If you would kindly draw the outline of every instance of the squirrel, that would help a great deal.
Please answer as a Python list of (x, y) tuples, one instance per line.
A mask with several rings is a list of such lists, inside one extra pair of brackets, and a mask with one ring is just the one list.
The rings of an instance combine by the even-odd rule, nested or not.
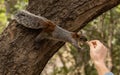
[(40, 41), (44, 39), (50, 39), (62, 41), (71, 43), (71, 44), (77, 48), (78, 50), (82, 50), (81, 49), (79, 45), (78, 42), (83, 41), (81, 42), (85, 42), (87, 41), (86, 37), (81, 34), (79, 34), (75, 32), (71, 32), (67, 30), (62, 28), (59, 26), (55, 24), (50, 20), (47, 19), (47, 18), (40, 16), (38, 16), (29, 12), (25, 10), (21, 10), (17, 12), (14, 16), (14, 20), (18, 21), (16, 22), (24, 26), (25, 27), (33, 29), (42, 29), (42, 31), (35, 39), (35, 41)]

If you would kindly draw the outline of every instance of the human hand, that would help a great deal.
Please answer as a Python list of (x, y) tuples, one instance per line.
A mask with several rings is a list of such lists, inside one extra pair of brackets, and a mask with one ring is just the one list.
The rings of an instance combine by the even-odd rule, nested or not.
[(93, 40), (88, 42), (87, 42), (90, 47), (90, 55), (94, 63), (97, 64), (104, 63), (105, 62), (106, 54), (107, 56), (107, 51), (108, 49), (98, 40)]

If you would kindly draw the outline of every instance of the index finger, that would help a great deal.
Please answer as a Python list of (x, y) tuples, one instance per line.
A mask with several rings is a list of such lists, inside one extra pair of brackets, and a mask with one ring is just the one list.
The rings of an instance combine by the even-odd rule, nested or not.
[(95, 47), (94, 46), (92, 42), (91, 41), (87, 41), (87, 43), (91, 49)]

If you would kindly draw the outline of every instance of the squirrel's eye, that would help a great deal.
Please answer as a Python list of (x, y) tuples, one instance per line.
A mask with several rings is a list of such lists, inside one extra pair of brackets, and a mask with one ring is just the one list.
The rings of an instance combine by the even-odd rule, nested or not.
[(21, 14), (21, 16), (25, 16), (25, 14)]
[(79, 38), (81, 39), (79, 40), (83, 41), (87, 41), (87, 38), (83, 36)]

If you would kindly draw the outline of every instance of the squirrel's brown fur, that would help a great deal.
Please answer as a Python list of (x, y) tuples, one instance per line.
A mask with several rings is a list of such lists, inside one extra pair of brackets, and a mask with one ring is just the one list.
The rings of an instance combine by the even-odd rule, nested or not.
[(36, 41), (39, 41), (46, 38), (49, 39), (58, 40), (71, 43), (72, 44), (78, 49), (80, 49), (79, 45), (78, 44), (79, 41), (84, 41), (82, 40), (86, 41), (86, 38), (81, 35), (78, 34), (74, 32), (71, 32), (62, 28), (57, 25), (56, 25), (51, 21), (41, 16), (38, 16), (31, 13), (27, 11), (23, 10), (21, 11), (17, 11), (19, 12), (14, 15), (14, 19), (20, 24), (21, 24), (26, 27), (28, 28), (35, 29), (41, 29), (41, 28), (43, 29), (42, 33), (41, 33), (36, 37)]

